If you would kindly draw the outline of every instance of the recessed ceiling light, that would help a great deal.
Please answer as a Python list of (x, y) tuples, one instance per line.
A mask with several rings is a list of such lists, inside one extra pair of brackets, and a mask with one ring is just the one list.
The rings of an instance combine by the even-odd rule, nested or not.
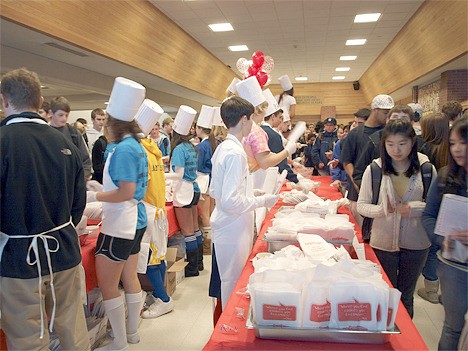
[(103, 103), (106, 105), (110, 104), (109, 103), (108, 101)]
[(369, 14), (359, 14), (355, 16), (354, 23), (367, 23), (374, 22), (378, 21), (381, 15), (381, 13), (371, 13)]
[(365, 44), (367, 40), (365, 39), (350, 39), (352, 40), (347, 40), (346, 43), (347, 46), (362, 45), (364, 45)]
[(335, 71), (340, 72), (345, 72), (350, 70), (350, 67), (339, 67), (335, 69)]
[(345, 79), (345, 76), (335, 76), (331, 78), (334, 80), (341, 80)]
[(300, 77), (295, 77), (295, 80), (298, 81), (307, 81), (308, 79), (308, 77), (298, 76)]
[(219, 32), (232, 31), (234, 30), (231, 24), (229, 23), (218, 23), (216, 24), (210, 24), (209, 27), (213, 32)]
[(228, 47), (230, 51), (236, 52), (239, 51), (246, 51), (250, 49), (246, 46), (248, 45), (233, 45)]
[(357, 58), (357, 56), (342, 56), (341, 55), (340, 60), (345, 61), (349, 61), (358, 59)]

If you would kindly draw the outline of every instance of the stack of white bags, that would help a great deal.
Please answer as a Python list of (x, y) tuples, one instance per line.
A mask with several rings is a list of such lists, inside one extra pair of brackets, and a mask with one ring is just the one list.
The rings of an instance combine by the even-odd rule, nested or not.
[(298, 238), (303, 251), (294, 246), (288, 246), (272, 255), (265, 255), (253, 261), (255, 272), (250, 276), (248, 288), (250, 294), (254, 320), (257, 325), (271, 326), (272, 325), (296, 328), (321, 328), (378, 331), (393, 330), (401, 294), (398, 290), (389, 288), (388, 284), (382, 279), (379, 266), (370, 261), (352, 260), (342, 247), (338, 249), (324, 240), (320, 236), (299, 234)]
[(320, 235), (324, 239), (329, 242), (336, 243), (347, 243), (351, 244), (355, 235), (354, 224), (349, 221), (348, 215), (344, 214), (330, 214), (325, 214), (323, 219), (319, 213), (307, 212), (302, 212), (296, 209), (290, 209), (278, 212), (272, 221), (272, 225), (265, 234), (265, 239), (269, 241), (283, 240), (286, 241), (296, 241), (299, 233)]

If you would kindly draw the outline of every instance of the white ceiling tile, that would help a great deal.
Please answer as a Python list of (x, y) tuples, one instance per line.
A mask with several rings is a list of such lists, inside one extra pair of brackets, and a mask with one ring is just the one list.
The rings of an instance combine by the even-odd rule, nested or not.
[(210, 9), (217, 8), (217, 6), (216, 2), (212, 1), (200, 0), (202, 1), (184, 1), (187, 5), (189, 7), (193, 9), (193, 10), (197, 10)]
[(405, 2), (399, 1), (392, 1), (387, 4), (387, 5), (385, 9), (385, 13), (393, 13), (395, 12), (400, 13), (398, 12), (414, 13), (417, 9), (422, 3), (422, 1)]

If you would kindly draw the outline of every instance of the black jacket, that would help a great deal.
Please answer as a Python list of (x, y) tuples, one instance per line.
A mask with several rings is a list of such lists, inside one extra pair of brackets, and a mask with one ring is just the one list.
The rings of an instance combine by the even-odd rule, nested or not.
[[(1, 162), (0, 174), (1, 178), (0, 198), (1, 202), (1, 215), (0, 230), (9, 236), (38, 234), (72, 220), (75, 225), (80, 221), (86, 202), (86, 188), (81, 157), (77, 148), (61, 133), (48, 125), (31, 122), (12, 123), (16, 117), (42, 119), (37, 113), (26, 112), (21, 114), (10, 116), (0, 124)], [(14, 239), (10, 238), (5, 246), (0, 267), (0, 276), (25, 279), (38, 277), (37, 267), (28, 265), (26, 260), (31, 239)], [(80, 246), (74, 226), (68, 225), (62, 229), (48, 234), (57, 239), (59, 246), (58, 251), (50, 254), (54, 273), (72, 268), (81, 262)], [(42, 241), (38, 239), (39, 253), (43, 275), (49, 274)], [(56, 249), (56, 243), (52, 240), (47, 240), (51, 249)]]

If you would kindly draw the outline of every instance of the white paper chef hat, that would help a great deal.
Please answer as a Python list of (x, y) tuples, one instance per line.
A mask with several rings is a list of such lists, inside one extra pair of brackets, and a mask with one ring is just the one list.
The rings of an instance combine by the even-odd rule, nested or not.
[(106, 112), (112, 117), (122, 121), (132, 121), (135, 116), (145, 97), (145, 87), (138, 83), (122, 77), (117, 77), (114, 82)]
[(190, 107), (185, 105), (181, 105), (177, 113), (176, 117), (174, 121), (173, 128), (174, 131), (181, 135), (188, 135), (191, 127), (196, 115), (197, 111)]
[(209, 106), (203, 105), (202, 106), (202, 107), (196, 123), (199, 127), (211, 129), (211, 128), (213, 124), (214, 108)]
[(149, 134), (156, 123), (164, 112), (162, 108), (155, 102), (149, 99), (145, 99), (139, 109), (135, 117), (135, 120), (138, 124), (145, 136)]
[(288, 75), (284, 75), (278, 78), (278, 79), (283, 90), (283, 91), (287, 91), (293, 88), (293, 86), (290, 79)]
[(267, 89), (263, 91), (263, 94), (265, 98), (268, 103), (268, 107), (266, 111), (265, 112), (265, 116), (269, 116), (274, 113), (281, 109), (280, 108), (270, 89)]
[(289, 111), (285, 109), (283, 111), (283, 122), (287, 122), (291, 120), (289, 113)]
[(266, 101), (265, 97), (263, 96), (261, 88), (255, 76), (252, 76), (244, 80), (243, 80), (236, 84), (237, 94), (242, 98), (246, 100), (251, 103), (254, 107), (259, 105)]
[(226, 127), (221, 117), (220, 111), (220, 107), (214, 107), (213, 124), (213, 126), (221, 126), (226, 128)]
[(241, 80), (236, 77), (234, 77), (227, 90), (233, 94), (237, 94), (236, 84), (240, 82), (240, 81)]

